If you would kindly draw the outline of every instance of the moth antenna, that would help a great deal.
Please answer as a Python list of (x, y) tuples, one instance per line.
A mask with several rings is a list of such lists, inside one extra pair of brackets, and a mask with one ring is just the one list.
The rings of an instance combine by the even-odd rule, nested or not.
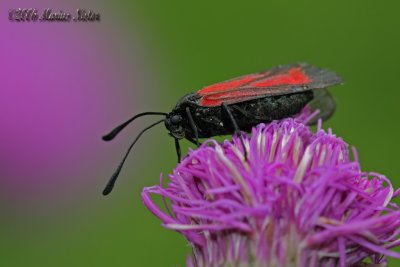
[(119, 133), (121, 131), (129, 124), (136, 119), (143, 116), (150, 115), (162, 115), (166, 116), (169, 114), (162, 112), (142, 112), (144, 113), (140, 113), (134, 116), (130, 119), (118, 126), (109, 133), (103, 136), (102, 139), (105, 141), (109, 141), (115, 138)]
[(117, 178), (124, 164), (124, 163), (128, 156), (131, 150), (137, 141), (138, 141), (142, 134), (151, 128), (162, 122), (164, 122), (164, 118), (163, 120), (157, 121), (158, 122), (152, 124), (141, 131), (137, 136), (133, 142), (128, 149), (125, 155), (117, 168), (109, 180), (107, 184), (102, 193), (104, 194), (102, 195), (108, 195), (112, 190), (115, 184)]

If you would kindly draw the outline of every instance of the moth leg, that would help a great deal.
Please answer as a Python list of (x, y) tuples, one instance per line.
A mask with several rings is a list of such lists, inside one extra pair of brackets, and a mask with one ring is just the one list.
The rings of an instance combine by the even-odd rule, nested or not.
[(175, 146), (178, 159), (178, 163), (182, 162), (181, 161), (181, 150), (179, 142), (177, 138), (174, 138), (175, 142)]
[(227, 104), (223, 102), (221, 105), (223, 110), (226, 112), (234, 128), (235, 133), (239, 138), (241, 142), (244, 151), (244, 155), (246, 162), (247, 160), (247, 151), (244, 142), (242, 134), (237, 124), (236, 120), (235, 120), (231, 111), (227, 105)]
[[(190, 137), (185, 137), (188, 141), (195, 145), (197, 145), (196, 140)], [(199, 142), (198, 144), (200, 145), (203, 144)]]
[(197, 143), (195, 143), (198, 147), (200, 146), (199, 141), (198, 133), (198, 129), (194, 121), (191, 113), (189, 107), (186, 107), (186, 112), (189, 122), (190, 125), (192, 129), (195, 136), (195, 142)]

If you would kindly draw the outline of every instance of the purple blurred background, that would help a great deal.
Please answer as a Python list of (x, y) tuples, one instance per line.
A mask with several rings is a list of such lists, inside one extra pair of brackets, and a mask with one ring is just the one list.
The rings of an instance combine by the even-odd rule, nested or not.
[[(45, 7), (55, 7), (54, 11), (62, 10), (74, 12), (76, 7), (84, 7), (83, 2), (67, 3), (63, 1), (19, 1), (18, 5), (13, 1), (3, 1), (0, 5), (1, 14), (0, 71), (1, 88), (0, 105), (0, 138), (2, 146), (0, 153), (1, 186), (0, 191), (1, 205), (12, 209), (14, 214), (35, 207), (43, 210), (58, 206), (67, 198), (70, 203), (72, 194), (79, 196), (76, 203), (82, 202), (83, 192), (101, 190), (93, 187), (99, 182), (95, 179), (106, 179), (111, 166), (105, 164), (121, 154), (118, 145), (112, 147), (116, 153), (110, 155), (110, 146), (106, 146), (100, 139), (101, 135), (131, 114), (133, 110), (140, 110), (145, 104), (145, 76), (143, 72), (145, 67), (135, 51), (133, 36), (122, 36), (115, 31), (118, 24), (118, 16), (109, 19), (110, 12), (105, 10), (105, 6), (97, 4), (89, 7), (105, 16), (101, 22), (8, 22), (6, 10), (18, 7), (36, 7), (41, 10)], [(129, 55), (125, 44), (129, 40)]]

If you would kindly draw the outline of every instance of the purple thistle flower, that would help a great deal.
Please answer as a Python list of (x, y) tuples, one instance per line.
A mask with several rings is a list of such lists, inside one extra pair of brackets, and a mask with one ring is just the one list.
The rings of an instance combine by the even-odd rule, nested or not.
[[(387, 266), (386, 256), (400, 258), (400, 254), (390, 250), (400, 244), (398, 237), (400, 230), (400, 208), (391, 201), (399, 191), (394, 192), (390, 181), (382, 174), (361, 172), (356, 152), (352, 151), (354, 160), (350, 159), (348, 145), (329, 131), (325, 132), (320, 125), (314, 134), (304, 123), (297, 119), (287, 119), (266, 125), (261, 124), (253, 128), (251, 137), (244, 137), (249, 159), (245, 161), (241, 141), (236, 137), (219, 145), (215, 140), (209, 140), (196, 150), (192, 150), (174, 170), (165, 189), (162, 175), (158, 186), (146, 187), (142, 193), (142, 199), (147, 208), (162, 221), (165, 227), (182, 233), (192, 246), (193, 252), (187, 261), (187, 266), (211, 267), (216, 266), (278, 266), (295, 267), (340, 266)], [(150, 199), (151, 194), (160, 195), (164, 201), (165, 212)]]

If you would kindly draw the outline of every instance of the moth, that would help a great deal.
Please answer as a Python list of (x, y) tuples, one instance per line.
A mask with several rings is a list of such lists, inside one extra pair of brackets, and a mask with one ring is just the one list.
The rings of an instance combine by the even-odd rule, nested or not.
[(317, 67), (304, 63), (293, 64), (276, 66), (268, 70), (242, 76), (207, 86), (195, 92), (182, 96), (170, 113), (160, 112), (149, 112), (139, 113), (104, 136), (102, 140), (111, 141), (120, 131), (137, 118), (150, 115), (159, 115), (165, 117), (152, 124), (141, 131), (129, 148), (123, 159), (112, 176), (103, 191), (104, 195), (110, 194), (123, 165), (129, 153), (142, 134), (154, 126), (164, 122), (170, 136), (174, 138), (176, 151), (179, 163), (181, 157), (179, 140), (186, 139), (196, 145), (200, 144), (199, 139), (222, 135), (234, 134), (240, 137), (246, 159), (247, 154), (241, 132), (248, 132), (254, 126), (260, 123), (265, 123), (297, 115), (307, 104), (311, 111), (319, 109), (319, 114), (308, 122), (313, 125), (320, 118), (326, 120), (333, 114), (336, 106), (333, 98), (326, 88), (343, 83), (342, 79), (335, 73), (329, 70)]

